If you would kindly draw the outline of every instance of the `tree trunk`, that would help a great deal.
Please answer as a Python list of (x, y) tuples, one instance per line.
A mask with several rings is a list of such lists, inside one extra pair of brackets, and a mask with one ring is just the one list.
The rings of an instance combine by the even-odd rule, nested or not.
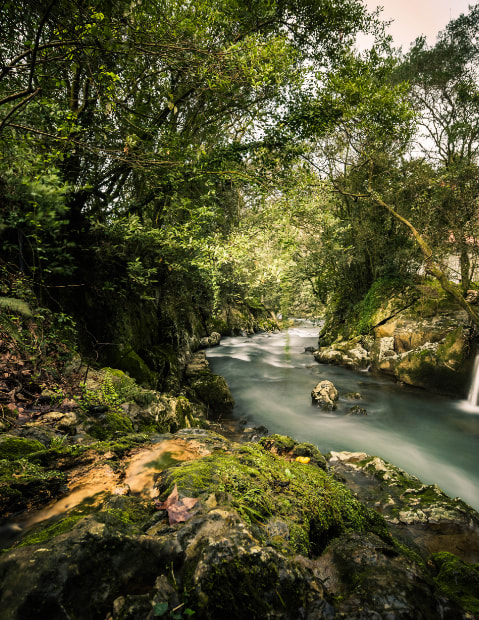
[(398, 213), (395, 209), (386, 203), (375, 193), (371, 192), (373, 197), (379, 205), (385, 208), (399, 221), (409, 228), (420, 248), (425, 258), (426, 271), (435, 277), (439, 282), (444, 291), (450, 294), (463, 309), (465, 310), (475, 326), (479, 328), (479, 315), (476, 311), (464, 298), (461, 287), (450, 281), (447, 275), (441, 266), (433, 258), (433, 251), (427, 242), (409, 221)]

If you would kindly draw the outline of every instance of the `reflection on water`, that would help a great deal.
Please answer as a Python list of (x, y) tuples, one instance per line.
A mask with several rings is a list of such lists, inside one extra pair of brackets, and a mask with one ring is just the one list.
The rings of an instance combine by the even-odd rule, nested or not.
[[(122, 467), (114, 467), (100, 458), (85, 468), (80, 466), (77, 472), (70, 472), (67, 495), (51, 503), (42, 509), (25, 515), (17, 520), (12, 520), (0, 526), (0, 549), (12, 545), (19, 536), (25, 534), (35, 525), (41, 522), (54, 521), (64, 517), (71, 509), (92, 508), (100, 504), (108, 493), (119, 494), (129, 493), (148, 499), (156, 497), (158, 492), (154, 485), (159, 473), (177, 462), (192, 460), (201, 456), (202, 452), (195, 448), (195, 444), (179, 439), (164, 439), (159, 443), (139, 448), (129, 459), (123, 474)], [(114, 453), (108, 453), (102, 456), (107, 460), (114, 457)]]
[(187, 443), (179, 440), (169, 440), (163, 441), (150, 451), (142, 450), (130, 460), (123, 483), (128, 485), (131, 493), (147, 498), (153, 498), (157, 496), (158, 492), (154, 486), (158, 473), (180, 461), (187, 461), (198, 458), (198, 453), (188, 447)]
[[(318, 330), (307, 324), (277, 334), (263, 334), (252, 337), (223, 338), (219, 347), (206, 350), (213, 371), (224, 376), (228, 383), (235, 399), (234, 415), (247, 419), (250, 426), (264, 425), (271, 431), (290, 435), (298, 440), (311, 442), (324, 452), (332, 450), (364, 451), (381, 457), (405, 469), (430, 484), (436, 483), (451, 496), (458, 496), (479, 510), (479, 409), (473, 407), (468, 410), (464, 403), (398, 384), (386, 378), (376, 377), (366, 372), (354, 372), (337, 366), (318, 364), (304, 348), (317, 345)], [(310, 392), (317, 382), (324, 379), (332, 380), (340, 394), (337, 412), (324, 412), (311, 405)], [(367, 409), (368, 416), (350, 416), (346, 413), (356, 403)], [(353, 402), (344, 398), (348, 392), (361, 392), (362, 400)]]

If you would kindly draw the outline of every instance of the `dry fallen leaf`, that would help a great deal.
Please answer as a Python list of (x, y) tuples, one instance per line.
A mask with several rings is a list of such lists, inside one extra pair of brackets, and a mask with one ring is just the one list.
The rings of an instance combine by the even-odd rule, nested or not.
[(180, 499), (178, 493), (177, 486), (175, 483), (175, 487), (166, 500), (162, 502), (155, 500), (155, 505), (158, 510), (167, 510), (169, 519), (169, 524), (172, 525), (177, 523), (184, 522), (192, 516), (189, 512), (199, 500), (198, 498), (191, 498), (187, 497)]

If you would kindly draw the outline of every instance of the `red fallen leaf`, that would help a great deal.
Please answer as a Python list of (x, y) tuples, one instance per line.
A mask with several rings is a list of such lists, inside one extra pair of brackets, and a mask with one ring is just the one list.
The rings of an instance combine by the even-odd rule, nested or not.
[(175, 483), (175, 487), (166, 500), (162, 502), (155, 500), (155, 507), (159, 510), (167, 510), (170, 525), (186, 521), (192, 516), (189, 512), (199, 500), (198, 498), (189, 498), (187, 497), (180, 499), (178, 493), (177, 486)]

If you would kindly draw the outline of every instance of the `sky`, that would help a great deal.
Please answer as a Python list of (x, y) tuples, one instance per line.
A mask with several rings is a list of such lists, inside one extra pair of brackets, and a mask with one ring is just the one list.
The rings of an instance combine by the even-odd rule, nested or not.
[(402, 46), (403, 52), (407, 52), (411, 43), (419, 36), (426, 35), (428, 44), (435, 44), (437, 33), (444, 28), (449, 21), (456, 18), (462, 13), (467, 13), (469, 4), (475, 5), (478, 0), (366, 0), (366, 4), (369, 10), (374, 10), (378, 5), (384, 8), (382, 15), (383, 20), (394, 20), (387, 32), (392, 35), (395, 47)]

